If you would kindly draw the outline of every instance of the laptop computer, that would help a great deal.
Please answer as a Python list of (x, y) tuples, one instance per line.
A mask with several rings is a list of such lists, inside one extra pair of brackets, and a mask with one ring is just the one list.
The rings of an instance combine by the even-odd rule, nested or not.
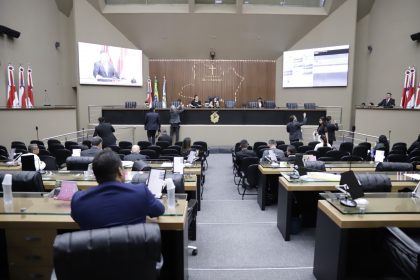
[(162, 195), (162, 191), (166, 174), (166, 170), (155, 169), (151, 169), (149, 173), (149, 178), (148, 176), (147, 184), (149, 189), (156, 198), (160, 198)]

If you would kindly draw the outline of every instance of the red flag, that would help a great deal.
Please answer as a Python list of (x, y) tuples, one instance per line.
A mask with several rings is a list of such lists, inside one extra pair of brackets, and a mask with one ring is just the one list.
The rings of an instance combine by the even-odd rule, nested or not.
[(8, 89), (7, 94), (8, 92), (7, 101), (7, 108), (16, 108), (18, 105), (18, 100), (16, 94), (16, 88), (14, 82), (14, 76), (13, 71), (14, 73), (14, 68), (10, 63), (8, 66)]
[(152, 90), (152, 83), (150, 77), (149, 77), (147, 81), (147, 94), (146, 101), (148, 102), (149, 106), (150, 109), (153, 105)]
[(409, 68), (405, 70), (405, 75), (403, 88), (401, 101), (400, 105), (402, 108), (406, 108), (408, 85), (409, 85), (410, 69), (411, 68)]
[(417, 88), (416, 100), (415, 107), (416, 109), (420, 109), (420, 81)]
[(410, 70), (410, 78), (408, 87), (408, 91), (406, 103), (406, 108), (408, 108), (410, 109), (415, 107), (415, 78), (416, 74), (415, 69), (413, 66)]
[(27, 83), (28, 81), (27, 90), (27, 107), (29, 108), (33, 108), (34, 106), (33, 88), (32, 71), (32, 70), (28, 65), (27, 74)]
[(20, 108), (26, 108), (26, 95), (24, 79), (24, 69), (21, 65), (19, 68), (19, 94)]

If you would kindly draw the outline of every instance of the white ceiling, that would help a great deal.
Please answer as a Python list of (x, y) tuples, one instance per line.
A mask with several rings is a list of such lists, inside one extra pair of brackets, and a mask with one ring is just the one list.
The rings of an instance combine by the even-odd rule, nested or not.
[[(216, 51), (216, 59), (277, 59), (286, 50), (292, 46), (303, 36), (329, 15), (267, 14), (219, 13), (134, 13), (129, 9), (124, 11), (124, 5), (115, 12), (103, 6), (103, 0), (88, 0), (97, 10), (135, 45), (144, 51), (145, 55), (152, 59), (193, 59), (208, 58), (211, 50)], [(347, 0), (331, 0), (329, 14)], [(363, 9), (371, 9), (369, 5)]]

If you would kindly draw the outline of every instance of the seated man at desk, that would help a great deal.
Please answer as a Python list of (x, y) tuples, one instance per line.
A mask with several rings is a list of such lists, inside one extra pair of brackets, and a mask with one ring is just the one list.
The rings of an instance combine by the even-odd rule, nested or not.
[(271, 139), (268, 141), (268, 145), (270, 149), (264, 151), (261, 158), (261, 162), (264, 162), (271, 161), (270, 157), (269, 156), (270, 150), (274, 153), (278, 162), (282, 157), (283, 159), (285, 155), (283, 151), (279, 149), (277, 149), (277, 143), (275, 140)]
[(395, 105), (395, 99), (392, 98), (392, 94), (389, 92), (388, 91), (386, 98), (381, 101), (378, 105), (378, 107), (391, 108), (393, 108)]
[(257, 156), (255, 152), (255, 151), (248, 149), (249, 145), (247, 140), (243, 139), (240, 143), (240, 151), (236, 152), (236, 157), (238, 162), (242, 159), (246, 157), (255, 157)]
[(295, 146), (291, 145), (290, 144), (287, 148), (286, 153), (286, 157), (281, 158), (280, 161), (295, 161), (296, 157), (296, 150)]
[(92, 138), (91, 143), (92, 143), (92, 147), (89, 149), (88, 149), (81, 151), (81, 156), (88, 157), (93, 157), (100, 153), (102, 150), (102, 138), (98, 136), (96, 136)]
[(136, 185), (124, 183), (124, 171), (122, 167), (122, 163), (118, 155), (109, 150), (103, 150), (93, 159), (93, 171), (99, 185), (89, 189), (75, 193), (71, 202), (71, 216), (79, 225), (82, 230), (101, 228), (141, 223), (146, 222), (146, 216), (155, 217), (162, 215), (165, 210), (164, 206), (149, 190), (146, 185), (142, 184)]
[[(38, 171), (43, 170), (46, 166), (45, 162), (41, 161), (39, 157), (38, 156), (39, 152), (39, 148), (37, 144), (30, 144), (28, 147), (28, 153), (22, 155), (21, 157), (29, 156), (33, 156), (34, 158), (34, 162), (36, 171)], [(20, 161), (21, 161), (20, 157), (19, 160)]]
[(140, 149), (139, 145), (133, 145), (130, 154), (124, 156), (124, 161), (134, 161), (132, 162), (139, 160), (146, 160), (149, 158), (145, 155), (140, 154)]

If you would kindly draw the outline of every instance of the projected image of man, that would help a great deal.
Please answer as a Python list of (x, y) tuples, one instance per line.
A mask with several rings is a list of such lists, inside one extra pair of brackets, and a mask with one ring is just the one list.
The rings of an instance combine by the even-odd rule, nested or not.
[(112, 79), (119, 79), (119, 74), (116, 70), (113, 64), (112, 60), (109, 55), (106, 51), (102, 50), (100, 53), (100, 57), (99, 61), (95, 62), (93, 72), (93, 76), (99, 81), (112, 81)]

